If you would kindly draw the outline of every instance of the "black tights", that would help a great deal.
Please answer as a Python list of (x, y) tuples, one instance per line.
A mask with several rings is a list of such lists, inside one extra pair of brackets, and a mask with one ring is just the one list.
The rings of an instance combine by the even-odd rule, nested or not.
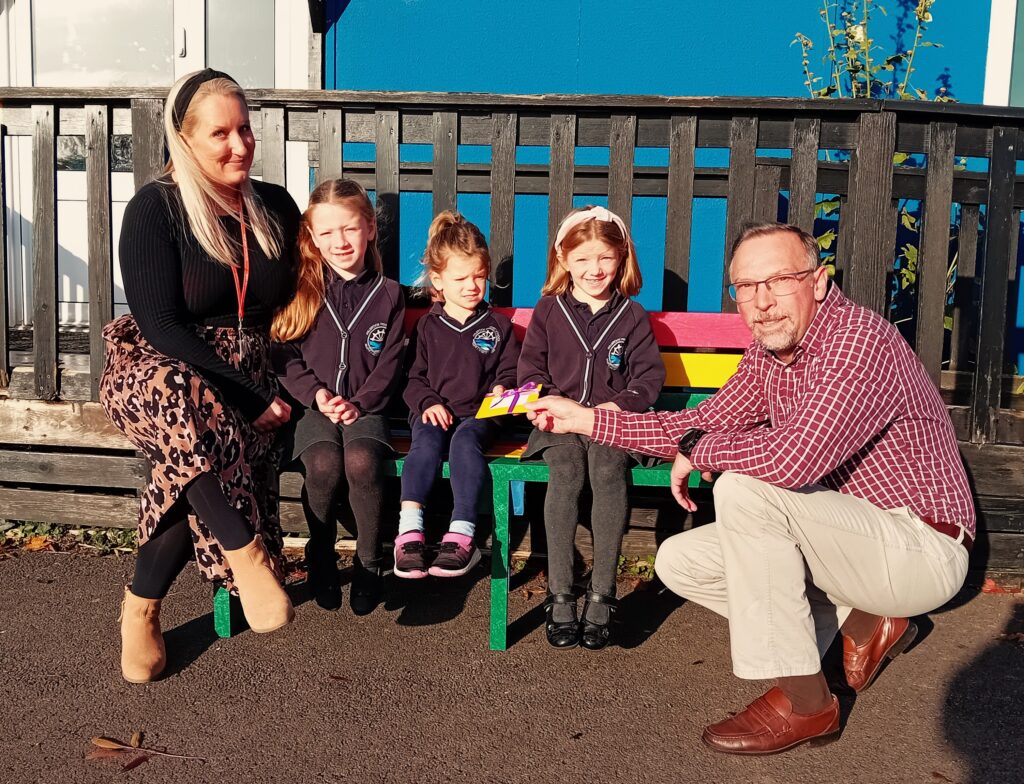
[(240, 549), (253, 540), (254, 530), (248, 520), (228, 502), (218, 481), (211, 473), (204, 473), (194, 479), (184, 490), (184, 495), (161, 520), (152, 536), (139, 550), (131, 589), (134, 594), (142, 598), (161, 599), (166, 595), (171, 585), (186, 564), (194, 558), (194, 546), (187, 518), (190, 506), (202, 520), (225, 550)]
[(363, 566), (372, 567), (380, 565), (380, 532), (383, 502), (384, 460), (388, 446), (374, 439), (361, 437), (344, 446), (328, 441), (316, 442), (303, 451), (300, 458), (305, 479), (302, 495), (302, 503), (310, 534), (310, 549), (320, 552), (334, 549), (337, 536), (337, 528), (335, 510), (341, 488), (347, 483), (349, 501), (357, 527), (357, 555)]

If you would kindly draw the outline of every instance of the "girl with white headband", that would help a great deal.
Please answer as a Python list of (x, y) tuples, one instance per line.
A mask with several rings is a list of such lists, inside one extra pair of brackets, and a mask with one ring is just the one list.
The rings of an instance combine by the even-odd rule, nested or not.
[[(518, 367), (518, 384), (541, 383), (545, 393), (562, 395), (589, 406), (637, 413), (653, 406), (666, 376), (646, 310), (629, 298), (640, 292), (642, 280), (633, 243), (622, 219), (602, 206), (592, 206), (572, 211), (563, 219), (549, 253), (547, 278), (526, 334)], [(581, 644), (594, 651), (605, 647), (610, 639), (609, 622), (615, 606), (616, 570), (623, 533), (628, 519), (627, 474), (632, 458), (630, 453), (592, 443), (588, 438), (533, 430), (522, 460), (544, 459), (550, 470), (544, 512), (548, 549), (547, 640), (556, 648), (571, 648)], [(591, 520), (594, 546), (594, 565), (579, 622), (573, 583), (574, 545), (580, 494), (588, 477), (593, 497)]]

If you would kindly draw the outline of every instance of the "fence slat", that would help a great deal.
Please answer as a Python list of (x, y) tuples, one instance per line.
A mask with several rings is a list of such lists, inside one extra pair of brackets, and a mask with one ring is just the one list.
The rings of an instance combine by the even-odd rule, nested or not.
[(887, 297), (887, 278), (892, 269), (894, 248), (885, 246), (885, 233), (877, 230), (888, 213), (892, 198), (893, 156), (895, 151), (896, 115), (892, 112), (861, 114), (859, 139), (855, 154), (857, 162), (856, 173), (856, 198), (848, 200), (853, 209), (852, 237), (848, 246), (853, 263), (846, 263), (845, 292), (852, 300), (879, 313), (884, 313)]
[(663, 310), (687, 310), (694, 178), (695, 148), (697, 133), (697, 117), (691, 116), (673, 115), (670, 120), (668, 185), (667, 189), (666, 228), (663, 297)]
[(376, 143), (375, 180), (376, 204), (381, 223), (378, 242), (384, 265), (385, 275), (398, 280), (400, 271), (399, 252), (400, 213), (399, 150), (399, 121), (398, 112), (393, 110), (383, 110), (375, 112), (377, 132)]
[(131, 103), (132, 123), (132, 155), (135, 190), (141, 189), (144, 185), (160, 176), (164, 168), (164, 138), (162, 101), (155, 99), (133, 99)]
[(264, 181), (284, 186), (286, 182), (286, 161), (284, 108), (268, 106), (261, 109), (262, 119), (261, 153), (262, 161), (262, 176)]
[(558, 225), (572, 207), (573, 194), (576, 118), (575, 114), (553, 114), (551, 118), (550, 153), (548, 243), (549, 247), (553, 244)]
[(944, 324), (949, 256), (950, 220), (956, 132), (956, 124), (935, 122), (930, 125), (930, 140), (927, 156), (926, 193), (923, 211), (923, 225), (917, 269), (917, 283), (916, 352), (936, 386), (940, 386), (942, 355), (945, 333)]
[(813, 233), (814, 213), (817, 185), (820, 129), (820, 120), (816, 118), (801, 118), (795, 120), (793, 129), (792, 162), (790, 172), (790, 199), (788, 217), (788, 222), (799, 227), (809, 233)]
[(1019, 230), (1013, 223), (1013, 193), (1015, 181), (1017, 129), (997, 125), (992, 132), (992, 151), (990, 160), (984, 262), (977, 342), (977, 361), (974, 378), (972, 406), (971, 441), (977, 443), (991, 443), (996, 441), (998, 417), (1001, 396), (1008, 283), (1010, 261), (1011, 233)]
[(57, 397), (57, 342), (58, 320), (56, 274), (56, 156), (55, 113), (53, 105), (33, 105), (32, 111), (34, 126), (33, 139), (33, 337), (35, 394), (38, 399), (51, 400)]
[(778, 201), (782, 170), (780, 166), (766, 165), (757, 165), (755, 172), (755, 187), (753, 219), (759, 222), (774, 222), (778, 220)]
[(633, 182), (637, 119), (635, 114), (613, 114), (611, 118), (608, 196), (609, 209), (620, 216), (628, 227), (631, 226), (631, 219), (633, 192)]
[(457, 141), (458, 115), (454, 112), (433, 112), (433, 170), (432, 175), (433, 215), (445, 210), (455, 210), (457, 206)]
[(343, 137), (342, 114), (341, 109), (321, 109), (319, 113), (318, 126), (319, 153), (320, 157), (316, 178), (317, 184), (333, 178), (339, 178), (343, 176), (343, 164), (342, 141)]
[(1021, 214), (1021, 209), (1015, 207), (1011, 223), (1014, 229), (1011, 233), (1011, 244), (1009, 256), (1010, 261), (1008, 275), (1008, 279), (1011, 283), (1016, 281), (1017, 273), (1017, 267), (1019, 235), (1019, 230)]
[[(741, 231), (743, 225), (753, 218), (755, 181), (757, 130), (758, 121), (756, 117), (735, 117), (732, 121), (730, 132), (730, 148), (725, 250), (727, 258), (734, 241)], [(723, 286), (722, 299), (722, 312), (735, 311), (736, 306)]]
[(86, 159), (87, 207), (89, 231), (88, 250), (89, 318), (90, 400), (98, 401), (99, 383), (105, 359), (105, 352), (102, 329), (113, 317), (113, 296), (110, 191), (110, 113), (107, 105), (88, 105), (86, 109)]
[(7, 208), (6, 155), (7, 129), (0, 123), (0, 386), (8, 386), (10, 379), (10, 360), (8, 336), (8, 316), (9, 302), (8, 279)]
[(515, 188), (515, 164), (517, 115), (510, 113), (494, 113), (493, 118), (490, 183), (491, 190), (490, 249), (492, 260), (490, 300), (495, 305), (508, 306), (512, 304), (513, 284), (513, 255)]
[(979, 207), (975, 205), (962, 205), (958, 241), (956, 282), (954, 288), (954, 315), (951, 348), (950, 370), (965, 370), (970, 361), (971, 339), (974, 334), (976, 293), (978, 289), (976, 275), (976, 266), (978, 243)]

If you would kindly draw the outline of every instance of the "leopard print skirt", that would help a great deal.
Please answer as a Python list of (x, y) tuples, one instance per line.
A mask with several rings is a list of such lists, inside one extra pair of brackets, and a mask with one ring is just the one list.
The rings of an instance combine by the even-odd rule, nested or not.
[[(105, 367), (100, 382), (100, 400), (110, 420), (149, 459), (150, 477), (140, 499), (138, 538), (140, 547), (152, 537), (164, 515), (173, 507), (191, 480), (205, 472), (217, 477), (229, 502), (246, 517), (265, 543), (278, 576), (283, 578), (282, 537), (279, 516), (277, 463), (279, 459), (273, 433), (261, 433), (188, 363), (159, 353), (140, 333), (135, 319), (129, 315), (113, 320), (103, 331), (106, 349)], [(233, 589), (230, 572), (221, 547), (207, 527), (193, 514), (188, 515), (198, 566), (203, 576)], [(265, 333), (244, 329), (240, 371), (258, 383), (278, 388), (269, 366), (269, 341)], [(198, 334), (212, 346), (221, 358), (232, 364), (238, 363), (235, 328), (198, 328)]]

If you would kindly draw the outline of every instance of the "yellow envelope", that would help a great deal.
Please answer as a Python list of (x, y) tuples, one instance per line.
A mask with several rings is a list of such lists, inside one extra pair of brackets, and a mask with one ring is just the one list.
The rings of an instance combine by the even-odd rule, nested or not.
[(485, 418), (505, 415), (526, 413), (525, 403), (532, 402), (538, 399), (542, 388), (541, 384), (530, 383), (518, 388), (506, 390), (502, 395), (489, 395), (484, 398), (477, 413), (475, 418)]

